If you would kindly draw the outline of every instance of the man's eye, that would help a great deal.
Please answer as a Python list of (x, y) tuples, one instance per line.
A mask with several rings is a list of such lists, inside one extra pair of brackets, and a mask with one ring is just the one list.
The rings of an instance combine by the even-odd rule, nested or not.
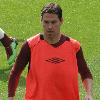
[(50, 23), (48, 21), (44, 21), (45, 25), (46, 24)]

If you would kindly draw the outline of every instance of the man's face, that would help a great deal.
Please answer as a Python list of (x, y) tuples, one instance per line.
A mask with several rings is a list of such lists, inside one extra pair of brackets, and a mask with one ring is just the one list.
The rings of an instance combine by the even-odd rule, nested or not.
[(43, 15), (42, 22), (42, 23), (44, 31), (44, 35), (48, 38), (56, 38), (60, 33), (60, 27), (62, 23), (62, 19), (60, 20), (56, 14), (52, 14), (46, 13)]

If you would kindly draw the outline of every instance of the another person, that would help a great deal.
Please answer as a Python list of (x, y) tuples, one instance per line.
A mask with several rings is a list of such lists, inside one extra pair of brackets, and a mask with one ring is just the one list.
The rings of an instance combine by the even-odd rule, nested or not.
[(17, 42), (15, 38), (12, 38), (8, 37), (8, 36), (0, 27), (0, 40), (3, 45), (4, 46), (6, 51), (7, 59), (9, 65), (12, 66), (15, 60), (16, 56), (16, 48), (18, 43)]
[(79, 42), (76, 40), (64, 35), (60, 30), (60, 28), (63, 22), (62, 14), (62, 10), (60, 6), (54, 3), (49, 3), (51, 4), (45, 5), (41, 11), (41, 20), (43, 28), (43, 32), (36, 35), (28, 39), (27, 40), (23, 45), (19, 54), (17, 58), (14, 66), (11, 71), (8, 86), (8, 100), (14, 100), (15, 92), (18, 85), (19, 79), (22, 72), (27, 64), (29, 63), (28, 72), (26, 80), (26, 88), (24, 100), (79, 100), (78, 78), (78, 71), (80, 74), (86, 91), (86, 95), (85, 100), (92, 100), (92, 75), (87, 65), (83, 55), (82, 49)]

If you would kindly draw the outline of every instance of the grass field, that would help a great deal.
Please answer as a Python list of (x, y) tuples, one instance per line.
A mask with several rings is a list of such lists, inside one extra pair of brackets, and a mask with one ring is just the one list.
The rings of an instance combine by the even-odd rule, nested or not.
[[(8, 34), (10, 36), (15, 37), (18, 39), (19, 43), (17, 51), (17, 54), (20, 50), (20, 48), (22, 44), (26, 39), (35, 34), (42, 31), (42, 29), (40, 19), (40, 11), (43, 6), (44, 5), (49, 2), (51, 2), (53, 1), (61, 5), (63, 12), (64, 23), (61, 29), (65, 34), (74, 38), (81, 42), (81, 45), (83, 49), (85, 58), (90, 68), (94, 78), (93, 91), (93, 96), (94, 100), (100, 100), (100, 53), (100, 1), (98, 0), (37, 0), (0, 0), (0, 27), (4, 29)], [(4, 48), (1, 43), (0, 46), (0, 100), (7, 100), (7, 86), (9, 73), (11, 68), (8, 65), (6, 60), (6, 56)], [(25, 77), (27, 73), (27, 66), (21, 77), (19, 85), (16, 93), (15, 100), (23, 100), (24, 93), (25, 89)], [(85, 92), (83, 88), (79, 76), (80, 92), (80, 100), (84, 100)]]

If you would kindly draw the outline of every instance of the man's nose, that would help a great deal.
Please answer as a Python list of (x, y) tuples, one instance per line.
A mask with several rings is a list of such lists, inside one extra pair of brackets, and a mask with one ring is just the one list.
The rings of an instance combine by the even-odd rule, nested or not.
[(52, 29), (52, 25), (53, 24), (49, 23), (48, 28), (51, 29)]

